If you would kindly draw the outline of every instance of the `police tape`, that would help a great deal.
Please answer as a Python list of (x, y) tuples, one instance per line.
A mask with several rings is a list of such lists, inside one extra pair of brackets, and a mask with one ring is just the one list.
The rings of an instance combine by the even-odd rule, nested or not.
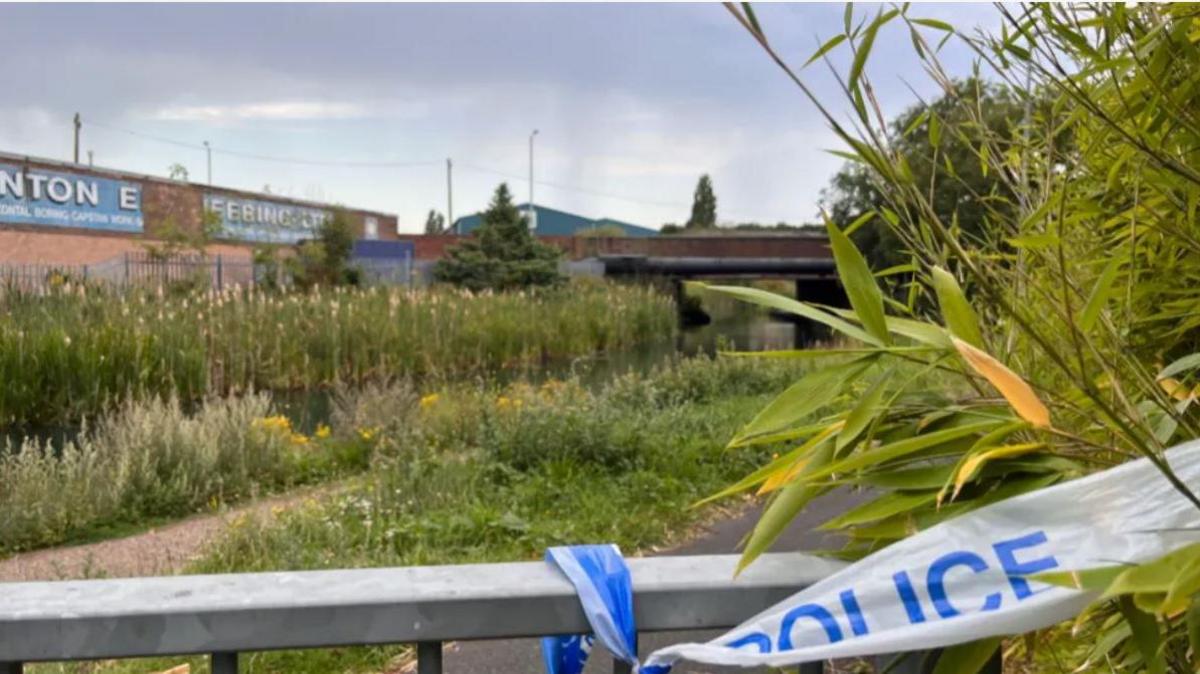
[(630, 574), (618, 547), (612, 544), (551, 547), (546, 551), (546, 561), (555, 566), (565, 575), (574, 587), (594, 634), (543, 637), (542, 642), (543, 658), (548, 674), (579, 674), (583, 671), (596, 636), (606, 646), (615, 659), (637, 666), (637, 634), (633, 611), (633, 595)]
[[(638, 671), (644, 674), (665, 674), (680, 659), (715, 665), (780, 667), (830, 659), (933, 649), (990, 637), (1013, 635), (1053, 625), (1075, 616), (1097, 598), (1097, 594), (1038, 583), (1028, 577), (1051, 570), (1076, 570), (1149, 561), (1200, 538), (1200, 512), (1174, 488), (1148, 459), (1139, 459), (1092, 475), (986, 506), (918, 533), (865, 558), (799, 592), (710, 642), (677, 644), (652, 653)], [(590, 587), (621, 596), (621, 582), (628, 593), (628, 577), (607, 572), (618, 567), (610, 560), (559, 563), (578, 588), (590, 623), (619, 657), (635, 663), (636, 640), (620, 643), (613, 634), (636, 635), (631, 610), (609, 608), (622, 604), (604, 600)], [(1167, 461), (1184, 484), (1200, 485), (1200, 440), (1167, 451)], [(574, 548), (565, 548), (556, 556), (572, 560)]]
[[(835, 573), (709, 642), (673, 645), (650, 654), (639, 671), (645, 674), (664, 674), (678, 660), (733, 666), (785, 666), (820, 660), (939, 648), (989, 637), (1012, 635), (1049, 626), (1075, 616), (1097, 598), (1097, 594), (1037, 583), (1027, 577), (1053, 569), (1076, 570), (1149, 561), (1200, 538), (1200, 512), (1174, 488), (1148, 459), (1139, 459), (1092, 475), (993, 504), (922, 531)], [(1186, 485), (1200, 485), (1200, 440), (1167, 451), (1169, 465)]]

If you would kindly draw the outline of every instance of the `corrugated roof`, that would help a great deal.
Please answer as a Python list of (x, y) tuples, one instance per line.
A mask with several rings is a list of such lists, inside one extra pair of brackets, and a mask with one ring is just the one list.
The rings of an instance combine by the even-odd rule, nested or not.
[[(657, 236), (658, 232), (652, 229), (608, 218), (593, 219), (536, 204), (537, 220), (535, 234), (539, 236), (573, 236), (583, 231), (604, 226), (616, 226), (624, 230), (627, 236), (636, 237)], [(477, 213), (455, 220), (455, 231), (468, 235), (481, 225), (481, 215)], [(523, 212), (528, 209), (528, 204), (524, 203), (517, 206)]]

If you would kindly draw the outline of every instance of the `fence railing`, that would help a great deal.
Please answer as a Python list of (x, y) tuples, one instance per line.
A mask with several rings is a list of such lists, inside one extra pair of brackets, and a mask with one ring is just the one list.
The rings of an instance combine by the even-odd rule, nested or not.
[[(0, 264), (0, 287), (28, 292), (44, 292), (64, 283), (101, 282), (117, 288), (185, 286), (189, 288), (220, 290), (230, 286), (251, 287), (262, 284), (277, 286), (291, 285), (288, 276), (282, 269), (257, 264), (246, 258), (229, 258), (225, 256), (177, 255), (162, 256), (135, 251), (99, 262), (88, 264)], [(359, 269), (363, 285), (408, 285), (412, 283), (413, 264), (411, 259), (364, 259), (354, 259), (350, 265)]]
[[(213, 674), (237, 673), (240, 653), (255, 651), (416, 643), (418, 674), (436, 674), (442, 672), (442, 645), (445, 641), (527, 637), (590, 632), (573, 587), (560, 573), (539, 562), (349, 570), (186, 576), (79, 581), (13, 583), (0, 586), (0, 674), (21, 674), (25, 663), (155, 656), (209, 654)], [(796, 553), (766, 554), (735, 579), (736, 555), (630, 559), (636, 621), (641, 632), (729, 628), (843, 567), (842, 563)], [(819, 663), (801, 669), (807, 674), (823, 671)], [(619, 663), (615, 672), (629, 671)]]

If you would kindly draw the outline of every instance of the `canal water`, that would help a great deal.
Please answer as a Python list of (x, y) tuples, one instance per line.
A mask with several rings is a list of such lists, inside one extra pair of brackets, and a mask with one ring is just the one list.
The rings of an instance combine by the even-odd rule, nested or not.
[[(752, 351), (791, 349), (797, 344), (797, 324), (772, 318), (769, 314), (748, 311), (734, 313), (702, 326), (682, 328), (671, 338), (630, 349), (582, 357), (568, 361), (506, 370), (495, 375), (499, 381), (525, 379), (536, 383), (549, 379), (577, 378), (586, 386), (600, 386), (616, 377), (632, 372), (645, 372), (678, 358), (731, 350)], [(333, 393), (325, 389), (274, 393), (273, 398), (280, 413), (290, 417), (295, 428), (306, 433), (312, 433), (318, 424), (328, 422), (334, 407)], [(11, 428), (0, 431), (0, 449), (17, 447), (25, 437), (49, 441), (56, 449), (77, 436), (81, 430), (78, 425), (56, 425), (31, 428)]]

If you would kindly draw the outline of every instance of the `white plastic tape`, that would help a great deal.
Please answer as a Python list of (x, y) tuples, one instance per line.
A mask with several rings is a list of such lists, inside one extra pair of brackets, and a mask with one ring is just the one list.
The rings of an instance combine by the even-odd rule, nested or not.
[[(644, 674), (662, 674), (680, 659), (717, 665), (783, 666), (828, 659), (937, 648), (992, 636), (1010, 635), (1046, 627), (1075, 616), (1097, 597), (1093, 594), (1031, 582), (1027, 576), (1053, 569), (1075, 570), (1148, 561), (1200, 538), (1200, 512), (1145, 458), (1086, 477), (1003, 501), (930, 528), (868, 557), (798, 593), (711, 642), (674, 645), (651, 654), (640, 670)], [(1200, 440), (1168, 450), (1166, 457), (1180, 479), (1193, 488), (1200, 486)]]

